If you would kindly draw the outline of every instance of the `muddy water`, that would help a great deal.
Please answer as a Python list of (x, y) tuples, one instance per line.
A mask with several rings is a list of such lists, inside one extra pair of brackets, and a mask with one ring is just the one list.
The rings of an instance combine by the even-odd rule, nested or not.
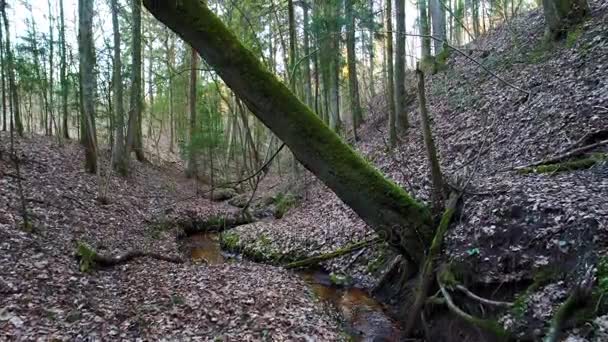
[[(356, 341), (399, 341), (402, 337), (397, 322), (390, 318), (382, 304), (373, 299), (364, 290), (357, 288), (342, 288), (332, 285), (327, 273), (320, 271), (308, 271), (299, 273), (309, 285), (317, 297), (336, 309), (342, 317), (348, 334)], [(226, 261), (228, 255), (222, 252), (219, 242), (219, 235), (215, 233), (204, 233), (191, 236), (185, 245), (189, 252), (193, 262), (204, 262), (208, 264), (220, 264)]]

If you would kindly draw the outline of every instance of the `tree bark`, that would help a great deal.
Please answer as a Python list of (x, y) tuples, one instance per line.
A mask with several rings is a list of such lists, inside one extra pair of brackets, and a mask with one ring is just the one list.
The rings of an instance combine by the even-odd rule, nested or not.
[(355, 20), (353, 12), (353, 0), (345, 0), (345, 8), (347, 23), (347, 60), (348, 68), (349, 86), (350, 106), (352, 121), (353, 132), (355, 140), (358, 140), (357, 129), (362, 120), (362, 111), (361, 107), (357, 71), (356, 62), (355, 39)]
[(97, 158), (96, 133), (94, 115), (94, 101), (95, 91), (94, 54), (92, 25), (93, 17), (93, 6), (94, 0), (79, 0), (79, 47), (80, 69), (80, 76), (82, 91), (82, 119), (85, 127), (83, 139), (85, 147), (85, 169), (90, 173), (97, 173)]
[(427, 0), (421, 0), (418, 2), (419, 10), (419, 18), (420, 34), (424, 36), (420, 38), (421, 40), (421, 56), (423, 60), (431, 56), (431, 39), (427, 36), (430, 35), (429, 20), (427, 10)]
[(587, 0), (543, 0), (544, 13), (546, 24), (546, 34), (551, 39), (558, 39), (564, 36), (570, 28), (582, 22), (590, 13), (590, 9)]
[(434, 210), (437, 211), (443, 206), (444, 196), (443, 176), (442, 175), (431, 128), (426, 101), (424, 74), (419, 68), (416, 72), (418, 83), (418, 90), (419, 108), (421, 119), (421, 123), (423, 136), (428, 159), (431, 171), (432, 191), (432, 200)]
[[(2, 107), (2, 131), (7, 131), (7, 116), (6, 93), (6, 67), (3, 67), (0, 75), (1, 79), (1, 85)], [(0, 25), (0, 65), (6, 66), (5, 62), (4, 53), (4, 45), (3, 28), (1, 23)]]
[(430, 0), (429, 2), (431, 15), (432, 27), (432, 35), (438, 39), (433, 39), (434, 51), (434, 55), (436, 56), (440, 54), (443, 47), (443, 43), (446, 38), (445, 11), (444, 7), (440, 4), (442, 0)]
[(61, 44), (60, 47), (61, 51), (60, 72), (61, 91), (62, 105), (61, 109), (62, 111), (62, 134), (65, 139), (69, 139), (68, 118), (68, 83), (66, 75), (67, 62), (66, 61), (66, 53), (65, 30), (65, 22), (64, 7), (63, 0), (59, 0), (60, 12), (60, 40)]
[(19, 100), (18, 92), (16, 86), (16, 81), (14, 63), (12, 50), (10, 40), (10, 33), (9, 24), (6, 13), (6, 1), (1, 1), (0, 3), (6, 38), (6, 59), (7, 64), (10, 93), (12, 116), (14, 124), (10, 128), (11, 130), (16, 129), (19, 136), (23, 136), (23, 125), (21, 120)]
[(394, 64), (395, 100), (395, 125), (398, 130), (402, 132), (406, 132), (409, 125), (407, 117), (406, 106), (405, 68), (405, 44), (406, 40), (405, 31), (405, 0), (395, 0), (397, 28), (396, 43), (396, 51)]
[(423, 259), (425, 248), (432, 237), (430, 210), (413, 199), (403, 190), (387, 179), (354, 151), (334, 133), (271, 73), (264, 68), (258, 58), (244, 47), (207, 6), (198, 0), (165, 1), (155, 0), (144, 0), (145, 4), (152, 14), (171, 28), (194, 47), (216, 71), (224, 81), (246, 104), (253, 113), (281, 139), (287, 144), (301, 163), (318, 177), (363, 219), (378, 232), (380, 236), (417, 264)]
[(197, 51), (193, 47), (191, 50), (191, 64), (189, 90), (189, 110), (190, 114), (189, 137), (189, 141), (187, 175), (189, 177), (196, 177), (198, 169), (197, 166), (197, 159), (198, 153), (197, 146), (195, 146), (195, 137), (197, 136), (198, 130), (196, 101), (197, 97), (197, 77), (199, 60)]
[(385, 54), (387, 75), (386, 76), (386, 87), (389, 121), (389, 143), (391, 148), (395, 147), (397, 142), (396, 125), (396, 117), (395, 119), (396, 112), (395, 101), (394, 86), (393, 55), (393, 38), (392, 15), (392, 0), (386, 0), (385, 9), (385, 28), (386, 32), (385, 43)]
[(127, 136), (126, 153), (129, 157), (131, 149), (135, 151), (136, 157), (139, 161), (146, 161), (143, 150), (142, 127), (142, 100), (141, 96), (142, 78), (142, 63), (141, 40), (141, 0), (131, 0), (132, 18), (132, 67), (130, 100), (129, 121), (129, 126)]
[(118, 0), (111, 0), (112, 22), (113, 27), (114, 53), (113, 78), (112, 80), (114, 100), (115, 134), (114, 158), (113, 158), (115, 170), (122, 175), (126, 175), (128, 171), (128, 161), (125, 147), (124, 126), (123, 89), (122, 72), (121, 49), (120, 45), (121, 41), (120, 29), (118, 19)]

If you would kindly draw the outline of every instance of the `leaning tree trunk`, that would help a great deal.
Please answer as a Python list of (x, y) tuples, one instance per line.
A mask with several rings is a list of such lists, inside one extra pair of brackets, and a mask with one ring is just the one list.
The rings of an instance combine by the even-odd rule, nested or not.
[(586, 16), (590, 14), (590, 9), (587, 0), (543, 0), (544, 13), (546, 24), (546, 33), (549, 38), (554, 39), (558, 39), (564, 35), (568, 29), (582, 22)]
[(265, 68), (254, 54), (245, 48), (208, 7), (198, 0), (163, 1), (155, 0), (144, 0), (146, 7), (160, 20), (166, 24), (197, 50), (239, 97), (245, 102), (252, 112), (290, 148), (301, 163), (318, 177), (363, 219), (403, 254), (420, 264), (432, 235), (430, 212), (427, 208), (414, 200), (402, 189), (387, 179), (353, 150), (333, 132), (281, 82)]

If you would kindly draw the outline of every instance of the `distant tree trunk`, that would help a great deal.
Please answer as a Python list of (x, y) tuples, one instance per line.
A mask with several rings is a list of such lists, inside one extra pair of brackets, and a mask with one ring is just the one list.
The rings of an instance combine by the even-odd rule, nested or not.
[(132, 12), (132, 67), (130, 99), (129, 122), (129, 126), (127, 134), (127, 139), (126, 154), (130, 155), (131, 148), (135, 151), (136, 157), (139, 161), (146, 161), (143, 149), (142, 128), (142, 98), (141, 94), (142, 80), (142, 64), (141, 41), (141, 0), (130, 0)]
[(294, 6), (292, 0), (288, 0), (288, 19), (289, 41), (289, 69), (288, 71), (290, 88), (295, 94), (295, 87), (296, 83), (295, 80), (298, 73), (295, 69), (296, 67), (296, 38), (295, 17)]
[(48, 6), (49, 14), (48, 12), (49, 28), (49, 113), (50, 117), (48, 130), (50, 135), (54, 134), (53, 133), (53, 123), (55, 122), (54, 115), (54, 51), (54, 37), (53, 18), (51, 0), (48, 0)]
[(166, 57), (167, 68), (171, 74), (171, 77), (169, 77), (169, 103), (170, 125), (170, 134), (169, 151), (172, 152), (174, 151), (174, 107), (173, 80), (173, 76), (175, 61), (175, 49), (173, 41), (169, 30), (165, 33), (167, 33), (165, 41)]
[(590, 9), (587, 0), (543, 0), (544, 13), (546, 24), (546, 34), (551, 39), (559, 39), (572, 27), (582, 22), (590, 13)]
[(472, 13), (473, 31), (476, 39), (480, 34), (480, 22), (479, 7), (480, 1), (476, 0), (472, 1)]
[(345, 8), (347, 24), (347, 58), (349, 82), (350, 108), (352, 117), (353, 131), (355, 140), (358, 140), (357, 132), (357, 128), (362, 120), (362, 111), (360, 103), (360, 99), (358, 81), (356, 63), (355, 38), (355, 19), (353, 11), (353, 0), (345, 0)]
[[(419, 18), (420, 34), (424, 36), (429, 36), (430, 34), (429, 20), (427, 10), (427, 0), (418, 0), (419, 12)], [(428, 37), (421, 37), (421, 56), (423, 60), (431, 56), (431, 39)]]
[(312, 97), (312, 84), (311, 80), (310, 59), (310, 52), (309, 33), (310, 29), (309, 18), (309, 4), (303, 1), (302, 4), (303, 13), (304, 29), (304, 38), (303, 43), (304, 55), (306, 60), (303, 63), (303, 76), (305, 84), (304, 89), (305, 101), (308, 106), (312, 108), (313, 104)]
[(114, 46), (114, 54), (113, 77), (112, 83), (114, 88), (114, 107), (115, 127), (116, 133), (114, 149), (114, 169), (122, 175), (126, 175), (128, 171), (128, 156), (125, 148), (124, 125), (123, 89), (122, 72), (121, 49), (121, 40), (120, 29), (118, 19), (118, 0), (111, 0), (112, 19)]
[(97, 162), (96, 131), (94, 122), (94, 103), (96, 80), (95, 81), (94, 65), (95, 63), (93, 33), (92, 28), (94, 0), (79, 0), (79, 46), (80, 68), (80, 78), (82, 90), (82, 116), (85, 127), (83, 140), (85, 147), (85, 169), (91, 173), (97, 173)]
[(62, 106), (62, 131), (64, 139), (69, 139), (68, 112), (68, 83), (66, 75), (67, 62), (66, 61), (65, 23), (64, 6), (63, 0), (59, 0), (60, 12), (60, 39), (61, 59), (60, 74)]
[(405, 70), (405, 61), (406, 63), (405, 48), (406, 36), (404, 35), (405, 31), (405, 0), (395, 0), (396, 19), (397, 23), (396, 48), (394, 67), (394, 77), (395, 87), (394, 91), (395, 103), (395, 125), (398, 130), (402, 132), (406, 132), (409, 125), (407, 117), (406, 106)]
[(7, 115), (6, 94), (6, 81), (5, 83), (6, 75), (6, 67), (4, 55), (4, 45), (3, 28), (1, 23), (0, 25), (0, 64), (2, 67), (1, 75), (1, 80), (2, 112), (2, 131), (7, 131)]
[(435, 56), (440, 54), (443, 47), (443, 43), (446, 39), (445, 9), (441, 4), (441, 0), (430, 0), (429, 5), (430, 3), (432, 26), (432, 31), (433, 37), (438, 39), (433, 39), (434, 51)]
[(395, 103), (394, 87), (393, 56), (393, 39), (392, 16), (392, 0), (386, 0), (385, 7), (385, 28), (386, 32), (385, 43), (385, 55), (387, 72), (386, 79), (386, 85), (387, 99), (389, 118), (389, 143), (391, 148), (395, 147), (397, 142), (396, 125), (396, 120), (395, 116), (396, 112)]
[[(370, 93), (371, 97), (370, 99), (374, 98), (376, 94), (375, 83), (375, 48), (374, 44), (375, 40), (374, 38), (375, 32), (373, 16), (372, 17), (372, 25), (370, 25), (369, 40), (368, 45), (369, 67), (369, 71)], [(374, 14), (374, 0), (369, 0), (369, 4), (370, 12)]]
[(163, 1), (145, 0), (146, 6), (154, 15), (173, 29), (186, 41), (196, 48), (224, 81), (245, 103), (254, 114), (282, 140), (294, 153), (302, 164), (317, 176), (364, 220), (415, 265), (420, 265), (432, 237), (431, 218), (428, 209), (416, 202), (403, 190), (385, 178), (352, 149), (336, 134), (332, 132), (281, 82), (275, 76), (265, 69), (258, 58), (244, 47), (209, 8), (199, 0)]
[(2, 17), (4, 24), (6, 39), (6, 58), (8, 74), (10, 92), (12, 116), (14, 123), (14, 128), (12, 124), (10, 130), (15, 129), (20, 136), (23, 136), (23, 127), (21, 119), (20, 111), (19, 98), (17, 89), (13, 56), (10, 40), (10, 33), (9, 24), (6, 13), (6, 1), (0, 1)]
[(335, 132), (340, 132), (342, 127), (340, 112), (340, 45), (341, 31), (339, 21), (339, 10), (338, 1), (332, 0), (334, 1), (328, 1), (327, 5), (330, 29), (329, 30), (330, 38), (329, 36), (330, 47), (329, 52), (330, 56), (330, 90), (331, 126)]
[(196, 103), (197, 95), (197, 85), (198, 63), (199, 60), (197, 51), (193, 48), (191, 50), (191, 64), (189, 90), (189, 108), (190, 116), (189, 139), (189, 158), (186, 173), (188, 177), (197, 177), (197, 150), (194, 140), (198, 132)]

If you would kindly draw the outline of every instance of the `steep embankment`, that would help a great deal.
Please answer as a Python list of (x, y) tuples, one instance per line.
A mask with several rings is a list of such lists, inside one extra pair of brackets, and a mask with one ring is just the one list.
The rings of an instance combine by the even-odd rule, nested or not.
[(99, 179), (82, 171), (83, 151), (77, 143), (67, 143), (62, 146), (50, 138), (34, 137), (16, 140), (25, 200), (33, 232), (24, 232), (19, 210), (20, 206), (16, 171), (9, 157), (8, 134), (0, 134), (0, 340), (55, 340), (96, 339), (111, 340), (140, 338), (154, 340), (163, 338), (185, 340), (196, 337), (211, 340), (215, 338), (234, 341), (257, 340), (269, 335), (278, 340), (306, 339), (309, 335), (324, 340), (338, 339), (341, 331), (334, 319), (324, 313), (323, 308), (300, 277), (278, 268), (247, 263), (214, 265), (194, 264), (187, 260), (181, 265), (145, 258), (140, 258), (123, 265), (87, 273), (80, 272), (74, 255), (79, 242), (86, 242), (103, 254), (123, 253), (134, 249), (157, 252), (167, 256), (178, 257), (177, 230), (166, 224), (174, 218), (203, 219), (220, 213), (231, 215), (236, 209), (225, 204), (212, 203), (196, 195), (192, 181), (184, 179), (174, 165), (159, 167), (133, 162), (133, 174), (126, 179), (111, 177), (107, 192), (108, 204), (96, 200)]
[[(453, 185), (462, 180), (469, 180), (459, 215), (449, 231), (443, 261), (460, 265), (467, 283), (493, 290), (504, 286), (513, 301), (515, 290), (521, 291), (541, 274), (551, 274), (543, 285), (520, 299), (527, 304), (520, 311), (528, 334), (544, 333), (548, 321), (588, 265), (595, 265), (606, 253), (608, 246), (608, 167), (605, 159), (606, 145), (592, 150), (598, 158), (585, 169), (522, 173), (515, 168), (608, 138), (608, 2), (591, 1), (592, 15), (584, 24), (572, 30), (564, 41), (553, 44), (543, 44), (544, 21), (541, 11), (533, 11), (481, 37), (462, 51), (508, 82), (527, 91), (530, 95), (509, 86), (454, 51), (443, 70), (427, 78), (427, 94), (434, 133), (445, 178)], [(304, 200), (280, 221), (256, 223), (236, 229), (240, 247), (270, 250), (269, 255), (285, 253), (313, 254), (332, 251), (373, 234), (360, 219), (324, 186), (314, 182), (302, 194)], [(416, 101), (409, 106), (408, 113), (412, 126), (407, 135), (400, 135), (399, 147), (387, 154), (385, 100), (379, 96), (370, 106), (356, 147), (387, 175), (421, 200), (428, 201), (431, 187)], [(377, 248), (324, 263), (324, 267), (359, 277), (368, 285), (378, 276), (377, 267), (386, 256)], [(411, 74), (407, 81), (411, 89), (410, 97), (415, 97), (415, 79)], [(515, 318), (508, 315), (503, 319), (506, 326), (514, 324)]]

